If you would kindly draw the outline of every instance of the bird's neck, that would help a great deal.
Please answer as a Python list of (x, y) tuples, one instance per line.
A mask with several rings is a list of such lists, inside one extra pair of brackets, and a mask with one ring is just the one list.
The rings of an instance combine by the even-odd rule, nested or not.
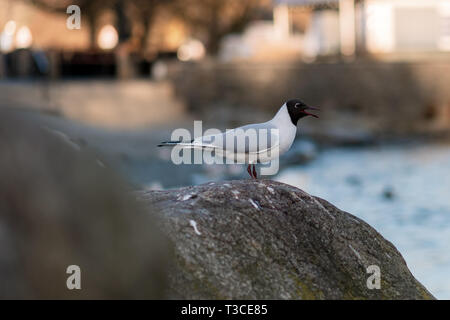
[(295, 127), (296, 129), (296, 125), (294, 125), (289, 114), (286, 104), (283, 104), (283, 105), (276, 114), (271, 121), (273, 123), (277, 126), (281, 128), (286, 126), (291, 127)]

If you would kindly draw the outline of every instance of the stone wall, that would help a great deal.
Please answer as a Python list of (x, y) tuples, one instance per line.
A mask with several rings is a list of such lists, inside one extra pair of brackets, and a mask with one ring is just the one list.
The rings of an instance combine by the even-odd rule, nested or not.
[(441, 59), (433, 62), (386, 62), (371, 60), (362, 60), (349, 63), (344, 62), (307, 64), (302, 62), (273, 64), (261, 63), (232, 63), (224, 64), (211, 61), (199, 64), (181, 64), (172, 75), (178, 95), (185, 100), (191, 109), (200, 110), (219, 104), (240, 108), (249, 107), (273, 111), (277, 109), (283, 101), (295, 97), (300, 98), (312, 105), (317, 105), (323, 108), (322, 117), (329, 120), (337, 117), (354, 118), (358, 121), (368, 120), (370, 127), (385, 132), (389, 131), (398, 132), (425, 130), (450, 130), (450, 60)]

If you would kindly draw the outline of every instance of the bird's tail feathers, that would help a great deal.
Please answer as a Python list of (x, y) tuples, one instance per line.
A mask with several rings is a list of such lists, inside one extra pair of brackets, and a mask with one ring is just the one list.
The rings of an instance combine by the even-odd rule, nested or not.
[(190, 141), (170, 141), (162, 142), (157, 146), (160, 147), (171, 147), (178, 146), (184, 149), (184, 148), (191, 149), (204, 150), (208, 149), (209, 150), (216, 150), (217, 148), (216, 146), (212, 145), (198, 143), (194, 143), (194, 139)]
[(158, 147), (164, 147), (168, 146), (169, 147), (178, 145), (183, 146), (189, 146), (194, 141), (186, 141), (184, 142), (180, 140), (178, 141), (170, 141), (160, 142), (162, 143), (158, 144)]

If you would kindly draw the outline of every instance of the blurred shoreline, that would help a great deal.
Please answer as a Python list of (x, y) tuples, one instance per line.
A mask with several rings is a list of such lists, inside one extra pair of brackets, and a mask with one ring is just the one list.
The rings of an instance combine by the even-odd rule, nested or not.
[[(61, 132), (74, 142), (94, 152), (99, 153), (105, 163), (109, 163), (120, 171), (137, 187), (152, 188), (170, 188), (223, 179), (244, 178), (248, 176), (242, 166), (204, 165), (173, 165), (170, 160), (170, 150), (156, 147), (159, 142), (169, 139), (172, 131), (177, 128), (185, 128), (193, 132), (193, 120), (203, 120), (203, 129), (216, 128), (223, 130), (252, 122), (266, 121), (273, 116), (268, 110), (241, 108), (220, 104), (203, 111), (202, 116), (197, 112), (190, 110), (176, 95), (172, 84), (167, 81), (157, 82), (144, 79), (123, 81), (109, 80), (69, 80), (53, 82), (46, 93), (44, 83), (33, 81), (0, 81), (0, 95), (5, 98), (0, 103), (0, 107), (12, 106), (34, 118), (45, 127)], [(340, 117), (330, 123), (326, 108), (321, 110), (321, 119), (306, 119), (299, 125), (298, 136), (291, 150), (281, 158), (281, 167), (300, 165), (313, 161), (324, 150), (339, 148), (359, 148), (387, 146), (396, 146), (401, 149), (410, 146), (433, 144), (446, 144), (450, 142), (449, 134), (445, 131), (440, 134), (425, 132), (417, 132), (413, 134), (376, 134), (367, 127), (366, 122)], [(240, 117), (235, 117), (238, 110)]]

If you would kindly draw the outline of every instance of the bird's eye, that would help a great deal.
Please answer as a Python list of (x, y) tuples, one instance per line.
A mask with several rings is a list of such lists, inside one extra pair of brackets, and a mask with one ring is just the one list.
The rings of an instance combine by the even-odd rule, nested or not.
[(300, 103), (296, 103), (295, 106), (295, 108), (298, 108), (300, 105)]

